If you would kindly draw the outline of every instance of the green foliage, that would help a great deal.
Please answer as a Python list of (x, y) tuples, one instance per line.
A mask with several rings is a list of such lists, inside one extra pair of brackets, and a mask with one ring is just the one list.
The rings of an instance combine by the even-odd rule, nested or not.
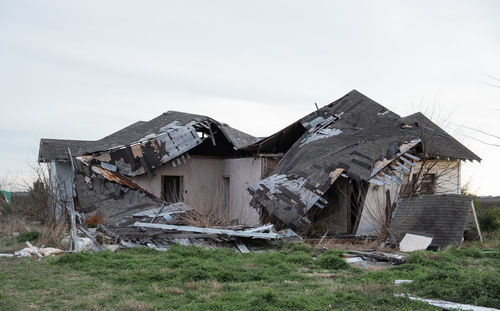
[(32, 230), (34, 231), (29, 231), (20, 233), (16, 238), (16, 241), (19, 243), (23, 243), (27, 241), (32, 242), (38, 240), (41, 234), (40, 232), (36, 231)]
[(483, 209), (478, 210), (478, 218), (480, 225), (481, 230), (485, 231), (486, 232), (492, 232), (496, 231), (500, 229), (500, 208), (495, 206), (491, 206), (491, 207)]
[(311, 248), (308, 244), (304, 243), (283, 243), (279, 245), (278, 245), (277, 249), (284, 253), (292, 253), (296, 251), (300, 251), (305, 253), (310, 254), (313, 252), (313, 248)]
[(349, 266), (340, 256), (342, 252), (337, 250), (336, 250), (331, 249), (326, 251), (317, 258), (316, 263), (321, 267), (325, 269), (347, 269)]
[[(297, 245), (283, 245), (276, 251), (242, 254), (229, 249), (204, 249), (199, 247), (174, 245), (168, 251), (162, 252), (149, 248), (135, 248), (114, 253), (107, 251), (92, 253), (82, 252), (40, 261), (32, 260), (19, 261), (15, 266), (9, 267), (7, 261), (0, 261), (0, 309), (13, 310), (23, 310), (34, 304), (41, 310), (115, 310), (118, 305), (120, 310), (365, 310), (434, 310), (430, 305), (393, 296), (398, 292), (483, 306), (499, 307), (499, 284), (500, 262), (494, 253), (484, 253), (481, 249), (452, 247), (440, 252), (415, 252), (410, 255), (407, 263), (385, 270), (369, 272), (350, 268), (340, 256), (341, 250), (328, 250), (315, 259), (311, 248)], [(394, 279), (411, 279), (415, 282), (401, 286), (394, 286)], [(75, 292), (79, 295), (80, 299), (74, 300)]]

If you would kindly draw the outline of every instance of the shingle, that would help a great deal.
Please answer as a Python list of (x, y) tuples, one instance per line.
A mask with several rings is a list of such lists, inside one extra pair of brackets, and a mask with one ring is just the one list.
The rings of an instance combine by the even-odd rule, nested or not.
[(418, 112), (401, 119), (402, 122), (408, 124), (418, 124), (422, 139), (424, 151), (426, 154), (443, 157), (447, 157), (455, 159), (481, 161), (481, 158), (466, 147), (433, 122), (420, 112)]
[(39, 162), (48, 162), (53, 159), (58, 160), (69, 160), (67, 149), (69, 146), (73, 155), (78, 155), (84, 153), (89, 153), (111, 149), (111, 148), (135, 142), (151, 134), (158, 134), (162, 127), (173, 122), (178, 122), (178, 125), (184, 125), (192, 121), (197, 121), (210, 120), (219, 124), (225, 135), (231, 143), (238, 148), (253, 143), (258, 139), (250, 135), (225, 125), (222, 125), (218, 122), (206, 116), (174, 111), (168, 111), (149, 121), (139, 121), (105, 137), (96, 141), (67, 140), (55, 139), (41, 139), (39, 154)]
[(448, 245), (461, 243), (467, 221), (467, 217), (471, 208), (472, 197), (454, 194), (447, 194), (445, 195), (424, 195), (413, 197), (407, 197), (399, 199), (391, 220), (391, 230), (399, 241), (403, 238), (406, 233), (421, 235), (434, 238), (429, 248), (434, 249)]

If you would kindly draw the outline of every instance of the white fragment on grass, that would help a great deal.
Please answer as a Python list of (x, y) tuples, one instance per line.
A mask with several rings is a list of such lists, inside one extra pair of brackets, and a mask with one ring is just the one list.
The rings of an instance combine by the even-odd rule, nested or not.
[(364, 260), (360, 257), (354, 257), (350, 258), (346, 258), (344, 259), (347, 263), (351, 264), (363, 262)]
[(412, 280), (394, 280), (394, 284), (397, 285), (412, 283), (414, 281)]
[(471, 305), (451, 302), (447, 301), (431, 299), (425, 299), (413, 296), (402, 294), (395, 294), (394, 297), (404, 297), (413, 300), (425, 302), (433, 306), (440, 308), (444, 310), (460, 310), (481, 311), (500, 311), (499, 309)]
[(403, 238), (400, 243), (399, 247), (401, 252), (409, 252), (421, 250), (425, 250), (432, 242), (433, 238), (420, 235), (418, 235), (407, 233)]

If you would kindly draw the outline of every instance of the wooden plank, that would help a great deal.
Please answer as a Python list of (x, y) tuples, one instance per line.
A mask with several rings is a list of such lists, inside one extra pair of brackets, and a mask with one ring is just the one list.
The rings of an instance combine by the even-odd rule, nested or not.
[(240, 242), (237, 242), (235, 243), (238, 248), (239, 249), (241, 253), (250, 253), (250, 251), (246, 246), (246, 245)]
[(273, 224), (267, 224), (265, 225), (245, 230), (243, 231), (248, 232), (261, 232), (269, 230), (272, 230), (274, 226)]
[(98, 243), (94, 236), (87, 230), (81, 226), (77, 227), (89, 238), (91, 239), (91, 240), (99, 249), (104, 250), (104, 247)]
[(421, 161), (421, 159), (419, 157), (412, 155), (408, 153), (404, 153), (405, 156), (416, 161)]
[(258, 239), (267, 239), (265, 240), (274, 239), (279, 239), (280, 235), (276, 233), (256, 233), (250, 232), (229, 230), (225, 229), (207, 228), (188, 226), (169, 225), (163, 224), (155, 224), (136, 222), (133, 226), (139, 227), (160, 229), (177, 231), (184, 232), (191, 232), (208, 234), (221, 235), (235, 236), (240, 237), (244, 237)]
[(75, 179), (75, 168), (70, 148), (68, 147), (67, 149), (71, 163), (72, 171), (72, 176), (71, 180), (72, 188), (72, 197), (70, 201), (69, 207), (70, 219), (71, 231), (71, 235), (73, 243), (72, 246), (72, 250), (77, 251), (79, 250), (79, 247), (77, 237), (76, 221), (75, 216), (75, 207), (74, 202), (76, 194)]
[(408, 164), (413, 167), (417, 166), (412, 162), (402, 156), (398, 159), (400, 159), (404, 162)]
[(474, 201), (472, 199), (471, 204), (471, 206), (475, 223), (481, 243), (483, 243), (483, 239), (477, 215), (476, 210), (474, 205)]
[(39, 258), (40, 259), (44, 257), (38, 252), (37, 248), (36, 248), (28, 241), (26, 241), (26, 244)]

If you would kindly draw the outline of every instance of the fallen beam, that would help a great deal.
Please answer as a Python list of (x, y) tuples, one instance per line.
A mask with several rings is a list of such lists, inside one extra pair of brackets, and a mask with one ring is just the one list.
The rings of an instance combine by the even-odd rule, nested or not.
[(225, 229), (209, 228), (205, 228), (189, 226), (184, 226), (161, 224), (153, 224), (149, 223), (135, 222), (133, 226), (146, 228), (150, 228), (166, 230), (185, 232), (191, 232), (207, 234), (222, 235), (241, 237), (257, 239), (264, 239), (268, 240), (273, 239), (280, 239), (282, 235), (275, 233), (268, 233), (252, 232), (229, 230)]

